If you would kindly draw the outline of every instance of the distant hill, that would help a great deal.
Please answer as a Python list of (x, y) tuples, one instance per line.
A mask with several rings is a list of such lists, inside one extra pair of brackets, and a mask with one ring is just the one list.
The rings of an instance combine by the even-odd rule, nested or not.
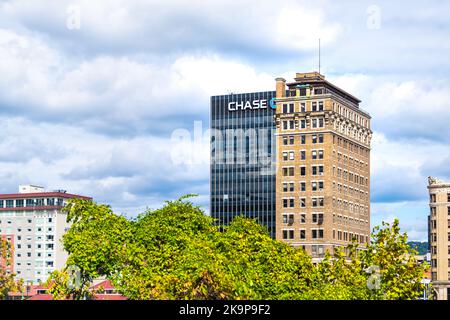
[(409, 246), (417, 251), (419, 255), (423, 255), (427, 253), (428, 251), (428, 242), (424, 242), (412, 241), (410, 242), (408, 242), (408, 244)]

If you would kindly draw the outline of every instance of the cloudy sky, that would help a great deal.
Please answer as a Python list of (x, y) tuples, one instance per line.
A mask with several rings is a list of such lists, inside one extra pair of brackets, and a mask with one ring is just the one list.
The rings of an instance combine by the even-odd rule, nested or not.
[[(296, 72), (317, 70), (317, 38), (322, 38), (322, 72), (329, 80), (362, 99), (361, 107), (371, 113), (374, 132), (372, 158), (372, 225), (398, 217), (411, 239), (426, 240), (427, 193), (426, 176), (433, 175), (450, 181), (450, 41), (449, 2), (439, 1), (325, 1), (218, 1), (58, 0), (1, 0), (0, 5), (0, 148), (0, 193), (15, 193), (19, 184), (31, 183), (92, 196), (99, 202), (111, 204), (116, 211), (132, 216), (148, 207), (156, 208), (164, 201), (189, 193), (201, 194), (196, 201), (208, 210), (209, 176), (207, 135), (210, 95), (232, 92), (274, 90), (274, 78), (282, 75), (291, 81)], [(178, 129), (192, 133), (192, 145), (181, 145), (171, 138)], [(191, 150), (181, 163), (172, 160), (179, 150)]]

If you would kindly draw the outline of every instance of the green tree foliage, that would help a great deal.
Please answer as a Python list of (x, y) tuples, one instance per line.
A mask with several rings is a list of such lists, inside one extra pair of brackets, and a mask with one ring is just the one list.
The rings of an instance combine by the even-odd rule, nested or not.
[(12, 246), (10, 242), (0, 237), (0, 300), (7, 297), (9, 292), (16, 292), (21, 290), (23, 283), (22, 281), (16, 281), (14, 277), (16, 275), (7, 273), (6, 268), (9, 266), (12, 253)]
[(347, 255), (341, 250), (335, 250), (332, 257), (329, 253), (320, 263), (314, 264), (309, 255), (302, 250), (272, 239), (264, 228), (253, 220), (237, 216), (230, 225), (223, 230), (217, 229), (212, 218), (206, 216), (200, 208), (182, 198), (176, 201), (169, 201), (160, 209), (147, 211), (131, 221), (112, 212), (110, 207), (83, 200), (72, 200), (65, 209), (72, 226), (63, 238), (64, 245), (69, 254), (67, 265), (80, 267), (80, 283), (79, 290), (67, 290), (67, 276), (55, 272), (49, 280), (53, 285), (50, 290), (57, 297), (86, 298), (85, 287), (94, 277), (107, 276), (120, 292), (131, 299), (409, 299), (417, 297), (424, 266), (415, 265), (410, 247), (406, 244), (406, 235), (399, 234), (398, 221), (391, 227), (385, 224), (374, 230), (373, 240), (366, 250), (358, 250), (356, 243), (347, 248)]
[(424, 289), (420, 282), (428, 265), (418, 265), (415, 256), (418, 253), (407, 244), (407, 233), (400, 234), (399, 220), (396, 219), (391, 226), (387, 223), (383, 222), (381, 227), (379, 226), (375, 227), (371, 243), (367, 250), (361, 252), (362, 262), (365, 268), (376, 266), (380, 277), (379, 290), (373, 290), (373, 297), (383, 299), (412, 299), (417, 297), (417, 293)]

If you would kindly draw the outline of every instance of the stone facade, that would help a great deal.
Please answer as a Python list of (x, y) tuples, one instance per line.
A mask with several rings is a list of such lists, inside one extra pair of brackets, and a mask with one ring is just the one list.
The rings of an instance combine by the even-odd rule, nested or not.
[(428, 182), (428, 187), (430, 198), (429, 233), (429, 238), (431, 258), (431, 275), (433, 287), (436, 293), (437, 299), (442, 300), (450, 300), (450, 212), (450, 183), (446, 183), (433, 177), (429, 177)]
[(355, 238), (362, 245), (370, 240), (370, 142), (372, 133), (370, 129), (370, 116), (359, 108), (359, 100), (328, 82), (323, 75), (314, 72), (296, 74), (295, 82), (287, 84), (289, 91), (285, 90), (285, 80), (281, 78), (276, 79), (277, 98), (275, 119), (276, 123), (277, 155), (276, 192), (276, 238), (304, 248), (316, 258), (321, 258), (328, 249), (332, 253), (334, 246), (345, 246)]

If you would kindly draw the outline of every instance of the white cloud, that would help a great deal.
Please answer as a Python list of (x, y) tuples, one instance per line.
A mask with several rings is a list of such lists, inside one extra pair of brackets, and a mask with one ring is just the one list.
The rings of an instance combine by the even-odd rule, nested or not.
[[(195, 50), (199, 47), (214, 47), (226, 50), (240, 51), (240, 47), (245, 46), (268, 52), (283, 51), (309, 50), (317, 47), (317, 38), (322, 37), (324, 45), (334, 42), (341, 31), (339, 24), (332, 21), (319, 7), (311, 8), (294, 0), (284, 1), (282, 6), (278, 3), (272, 1), (250, 0), (235, 2), (220, 0), (206, 2), (198, 0), (191, 1), (175, 0), (162, 2), (158, 1), (120, 0), (100, 0), (92, 2), (87, 0), (51, 2), (47, 0), (37, 0), (32, 3), (22, 0), (14, 0), (0, 5), (0, 16), (7, 20), (12, 20), (29, 29), (35, 30), (59, 39), (62, 46), (77, 41), (77, 45), (98, 52), (108, 48), (123, 52), (127, 50), (169, 52), (181, 50)], [(69, 16), (66, 9), (73, 4), (80, 8), (81, 28), (77, 31), (66, 29), (66, 23)], [(46, 17), (44, 22), (40, 17)]]
[[(116, 126), (128, 131), (150, 129), (149, 120), (172, 116), (176, 118), (186, 114), (207, 117), (209, 110), (209, 95), (224, 93), (229, 90), (236, 92), (262, 90), (260, 89), (274, 90), (274, 78), (266, 73), (259, 73), (252, 67), (237, 61), (225, 59), (217, 55), (182, 56), (167, 64), (159, 65), (155, 63), (137, 61), (130, 57), (116, 57), (102, 56), (77, 63), (63, 63), (69, 58), (62, 55), (35, 38), (18, 34), (10, 31), (0, 30), (0, 71), (3, 85), (0, 91), (0, 101), (10, 108), (9, 112), (31, 118), (38, 118), (42, 121), (81, 123), (87, 127), (112, 129)], [(3, 112), (8, 111), (6, 107)]]
[(326, 45), (335, 42), (342, 30), (339, 24), (327, 21), (322, 11), (318, 8), (313, 9), (303, 6), (294, 5), (282, 7), (276, 18), (276, 32), (272, 35), (277, 46), (286, 47), (292, 47), (298, 49), (318, 49), (318, 39), (321, 38), (321, 45)]

